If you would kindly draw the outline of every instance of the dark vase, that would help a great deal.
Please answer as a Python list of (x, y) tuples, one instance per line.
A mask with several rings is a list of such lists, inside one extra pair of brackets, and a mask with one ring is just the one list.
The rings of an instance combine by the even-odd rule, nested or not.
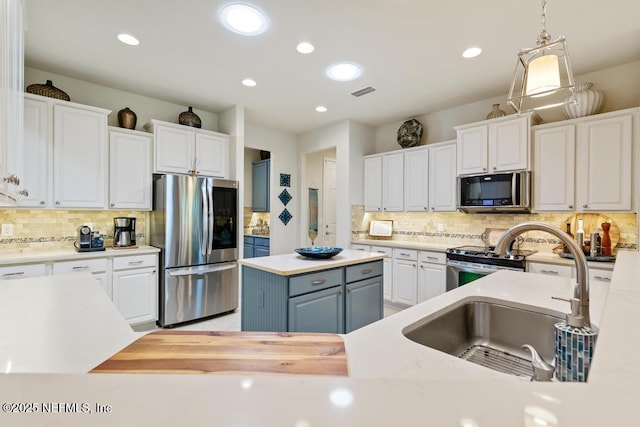
[(262, 150), (260, 150), (260, 156), (261, 160), (265, 160), (270, 158), (270, 151)]
[(51, 80), (46, 80), (46, 84), (32, 84), (26, 87), (26, 92), (62, 100), (70, 101), (70, 98), (68, 94), (62, 90), (54, 86)]
[(188, 106), (188, 111), (183, 112), (179, 114), (178, 122), (179, 124), (193, 127), (197, 128), (201, 128), (201, 120), (199, 116), (193, 112), (192, 106)]
[(118, 122), (120, 127), (123, 128), (135, 130), (137, 119), (136, 113), (131, 110), (127, 107), (126, 107), (118, 112)]

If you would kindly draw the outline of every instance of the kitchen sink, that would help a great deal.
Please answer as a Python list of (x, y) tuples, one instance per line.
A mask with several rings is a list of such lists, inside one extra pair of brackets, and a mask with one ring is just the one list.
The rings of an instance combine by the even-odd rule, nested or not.
[(562, 314), (552, 315), (510, 306), (505, 302), (467, 301), (450, 307), (435, 315), (424, 318), (404, 328), (403, 335), (414, 342), (498, 371), (514, 375), (531, 377), (533, 373), (531, 363), (531, 354), (520, 346), (524, 344), (531, 344), (547, 362), (551, 363), (555, 355), (554, 332), (554, 324), (563, 320)]

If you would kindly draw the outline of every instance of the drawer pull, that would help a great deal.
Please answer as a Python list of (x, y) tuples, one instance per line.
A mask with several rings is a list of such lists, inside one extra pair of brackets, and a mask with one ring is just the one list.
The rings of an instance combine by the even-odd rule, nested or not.
[(312, 283), (313, 287), (314, 286), (320, 285), (326, 283), (326, 279), (317, 279), (319, 280), (314, 280)]
[(411, 255), (408, 253), (400, 253), (401, 256), (409, 257)]
[(431, 256), (427, 256), (426, 258), (430, 260), (432, 260), (437, 261), (438, 259), (437, 257)]
[(550, 270), (541, 270), (541, 273), (544, 274), (554, 275), (558, 275), (559, 273), (558, 271)]
[(365, 249), (363, 248), (358, 248), (355, 250), (360, 251), (365, 251)]
[(373, 272), (373, 269), (365, 269), (361, 271), (361, 275), (362, 274), (364, 275), (369, 274)]
[(143, 260), (140, 260), (136, 261), (129, 261), (128, 264), (131, 265), (138, 265), (143, 263), (145, 261)]
[(1, 276), (3, 277), (7, 277), (14, 276), (23, 275), (26, 273), (23, 271), (19, 271), (21, 272), (6, 273)]
[(594, 276), (594, 279), (603, 281), (608, 282), (612, 281), (611, 280), (610, 278), (601, 276)]
[(350, 286), (348, 287), (347, 288), (347, 292), (350, 293), (351, 293), (352, 290)]
[(380, 253), (386, 254), (386, 252), (381, 250), (378, 250), (375, 252)]
[(76, 266), (72, 267), (72, 270), (77, 271), (81, 270), (85, 270), (89, 269), (89, 266), (85, 266), (87, 265), (83, 266)]

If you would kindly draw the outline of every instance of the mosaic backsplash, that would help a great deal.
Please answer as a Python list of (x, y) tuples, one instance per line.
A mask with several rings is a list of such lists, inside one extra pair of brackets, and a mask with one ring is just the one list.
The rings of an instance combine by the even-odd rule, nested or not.
[(125, 210), (120, 211), (114, 210), (97, 211), (93, 210), (46, 210), (0, 209), (0, 224), (13, 224), (13, 237), (0, 236), (0, 252), (6, 253), (23, 250), (34, 250), (55, 249), (67, 246), (71, 247), (77, 238), (77, 230), (81, 225), (91, 223), (93, 231), (99, 231), (104, 237), (106, 246), (111, 246), (113, 242), (113, 217), (136, 217), (136, 232), (138, 245), (145, 245), (149, 212)]
[[(389, 238), (369, 237), (368, 232), (370, 220), (393, 220), (393, 235), (390, 239), (396, 241), (405, 241), (444, 244), (453, 246), (470, 245), (483, 245), (482, 235), (486, 228), (507, 228), (523, 222), (536, 221), (547, 223), (563, 229), (568, 219), (574, 215), (567, 213), (498, 214), (468, 214), (457, 212), (436, 213), (428, 212), (365, 213), (362, 205), (353, 205), (352, 210), (352, 239), (389, 240)], [(620, 229), (620, 236), (616, 249), (637, 250), (637, 218), (635, 213), (604, 213)], [(549, 252), (561, 242), (546, 232), (525, 232), (522, 242), (523, 248)]]

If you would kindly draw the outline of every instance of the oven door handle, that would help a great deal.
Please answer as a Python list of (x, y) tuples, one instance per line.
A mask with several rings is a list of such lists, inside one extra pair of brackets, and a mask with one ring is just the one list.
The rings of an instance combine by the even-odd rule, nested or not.
[(458, 271), (474, 273), (482, 274), (483, 273), (489, 274), (495, 272), (500, 270), (498, 269), (493, 269), (495, 268), (487, 269), (477, 268), (466, 266), (462, 266), (454, 264), (447, 264), (447, 268), (450, 268), (454, 269)]
[(516, 199), (516, 191), (517, 177), (517, 173), (513, 173), (512, 175), (511, 192), (511, 204), (515, 206), (519, 204), (517, 200)]

